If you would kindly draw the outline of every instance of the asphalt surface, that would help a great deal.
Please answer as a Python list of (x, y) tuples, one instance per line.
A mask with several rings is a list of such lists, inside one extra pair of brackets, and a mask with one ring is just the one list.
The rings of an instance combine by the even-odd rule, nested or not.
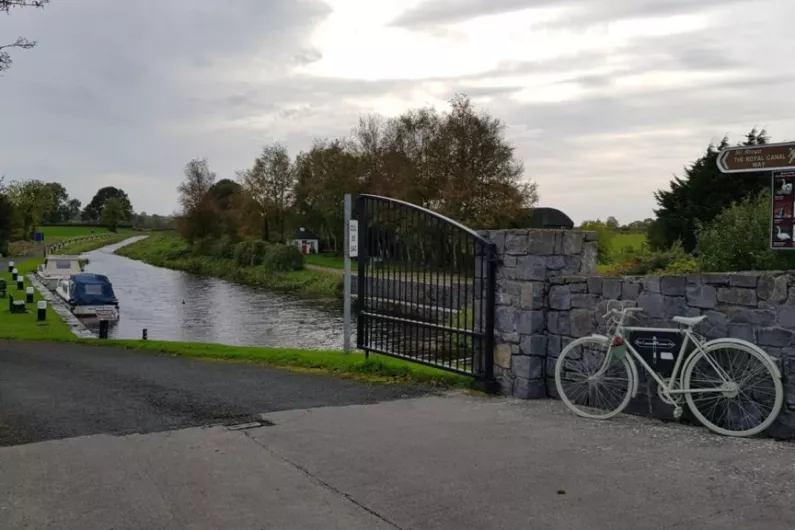
[(114, 348), (69, 344), (28, 343), (0, 341), (0, 447), (103, 433), (114, 434), (148, 433), (215, 424), (232, 425), (256, 420), (260, 413), (285, 410), (372, 403), (421, 395), (429, 390), (411, 386), (373, 384), (312, 374), (291, 372), (248, 363), (216, 362)]

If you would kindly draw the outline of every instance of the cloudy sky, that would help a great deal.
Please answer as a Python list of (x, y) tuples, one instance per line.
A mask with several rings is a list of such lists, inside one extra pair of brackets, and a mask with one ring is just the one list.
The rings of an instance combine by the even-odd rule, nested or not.
[(526, 177), (540, 183), (541, 205), (561, 208), (577, 221), (615, 214), (623, 223), (652, 215), (652, 193), (725, 133), (737, 140), (753, 126), (766, 127), (775, 141), (795, 140), (795, 74), (794, 1), (788, 0), (468, 0), (54, 0), (43, 10), (16, 10), (0, 19), (0, 42), (23, 36), (39, 41), (36, 49), (14, 53), (14, 64), (0, 79), (0, 172), (8, 180), (36, 178), (63, 182), (72, 194), (86, 203), (100, 186), (113, 185), (126, 189), (137, 211), (167, 214), (176, 209), (176, 190), (187, 160), (206, 156), (219, 177), (234, 177), (234, 171), (248, 166), (264, 144), (280, 140), (294, 153), (310, 145), (313, 138), (347, 134), (361, 114), (375, 112), (393, 116), (410, 107), (444, 104), (455, 92), (464, 92), (507, 124), (508, 133), (526, 167)]

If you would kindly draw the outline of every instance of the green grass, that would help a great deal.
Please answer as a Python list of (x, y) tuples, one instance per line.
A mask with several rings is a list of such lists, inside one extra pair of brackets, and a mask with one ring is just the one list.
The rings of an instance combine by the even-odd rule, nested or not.
[(612, 250), (614, 253), (622, 250), (627, 247), (631, 247), (634, 249), (640, 249), (646, 241), (646, 236), (642, 233), (616, 233), (612, 242)]
[(120, 242), (136, 235), (131, 231), (129, 232), (121, 232), (94, 240), (82, 241), (70, 244), (68, 244), (54, 252), (55, 253), (63, 255), (74, 255), (89, 252), (105, 246)]
[(161, 341), (123, 340), (78, 340), (78, 342), (160, 352), (178, 356), (218, 360), (256, 363), (304, 371), (313, 371), (378, 382), (412, 383), (460, 388), (472, 388), (474, 379), (468, 377), (422, 365), (388, 357), (371, 354), (368, 360), (362, 353), (354, 352), (347, 355), (341, 351), (300, 350), (302, 349), (231, 346), (212, 344)]
[(338, 298), (342, 296), (343, 276), (326, 272), (307, 269), (289, 272), (274, 272), (262, 267), (238, 267), (232, 260), (193, 255), (188, 244), (178, 236), (170, 233), (158, 233), (119, 249), (116, 254), (157, 266), (225, 279), (243, 284), (260, 286), (275, 290), (307, 296), (325, 298)]
[[(104, 234), (109, 232), (107, 228), (95, 226), (40, 226), (37, 230), (43, 233), (45, 238), (45, 242), (54, 241), (92, 235)], [(120, 228), (117, 233), (133, 233), (132, 229), (124, 229)]]
[[(339, 256), (316, 254), (311, 254), (306, 256), (305, 257), (305, 263), (308, 264), (330, 268), (344, 270), (344, 256)], [(356, 258), (351, 258), (351, 266), (354, 270), (359, 266)]]
[[(34, 304), (27, 304), (29, 313), (12, 314), (9, 309), (8, 296), (13, 296), (15, 300), (25, 300), (25, 292), (17, 290), (16, 283), (11, 281), (11, 275), (6, 266), (0, 273), (0, 277), (6, 279), (8, 288), (7, 297), (0, 299), (0, 339), (27, 340), (64, 340), (69, 341), (76, 338), (70, 329), (56, 313), (48, 308), (47, 313), (47, 319), (43, 322), (37, 322), (37, 302), (43, 299), (38, 291), (34, 289)], [(22, 275), (35, 271), (39, 264), (43, 262), (42, 258), (27, 260), (18, 264), (17, 268)], [(25, 289), (31, 285), (25, 277)]]

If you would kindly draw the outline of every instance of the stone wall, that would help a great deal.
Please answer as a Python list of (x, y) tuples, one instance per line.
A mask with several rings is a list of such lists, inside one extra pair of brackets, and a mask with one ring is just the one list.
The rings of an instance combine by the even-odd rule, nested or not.
[[(708, 318), (693, 331), (708, 338), (733, 337), (748, 340), (760, 346), (776, 359), (784, 377), (786, 405), (778, 421), (768, 432), (774, 436), (795, 437), (795, 383), (790, 382), (795, 356), (795, 273), (783, 272), (714, 274), (679, 276), (609, 277), (596, 276), (596, 233), (578, 231), (512, 230), (480, 232), (496, 245), (498, 258), (495, 324), (495, 373), (503, 393), (521, 398), (555, 397), (554, 364), (562, 348), (576, 338), (606, 330), (601, 318), (607, 300), (632, 300), (645, 309), (636, 324), (651, 327), (676, 327), (671, 317), (704, 315)], [(628, 411), (666, 418), (671, 418), (671, 408), (658, 400), (656, 389), (641, 373), (641, 389)]]
[[(606, 301), (612, 299), (633, 301), (645, 310), (633, 320), (632, 325), (655, 327), (678, 327), (671, 319), (675, 316), (707, 316), (706, 320), (693, 330), (708, 339), (731, 337), (747, 340), (758, 345), (777, 360), (785, 380), (785, 408), (770, 433), (784, 437), (795, 436), (795, 383), (789, 382), (792, 369), (790, 359), (795, 357), (795, 275), (788, 272), (744, 273), (708, 274), (681, 276), (609, 277), (564, 276), (550, 279), (548, 295), (548, 320), (551, 325), (548, 330), (547, 395), (556, 396), (553, 369), (558, 353), (573, 339), (595, 332), (605, 333), (605, 326), (600, 316), (606, 312)], [(652, 415), (668, 419), (671, 409), (659, 401), (654, 383), (643, 377), (638, 396), (630, 406), (638, 412), (651, 411)]]
[(546, 366), (550, 331), (558, 331), (557, 313), (549, 306), (550, 279), (561, 276), (594, 274), (596, 270), (597, 244), (597, 232), (553, 230), (511, 230), (507, 231), (484, 231), (480, 234), (495, 244), (498, 260), (496, 289), (495, 338), (495, 373), (503, 393), (523, 398), (546, 397)]

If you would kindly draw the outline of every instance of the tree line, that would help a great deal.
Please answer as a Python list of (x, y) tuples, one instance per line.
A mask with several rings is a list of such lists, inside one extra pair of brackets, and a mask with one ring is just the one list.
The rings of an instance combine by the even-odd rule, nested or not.
[(167, 228), (171, 226), (171, 218), (157, 215), (148, 215), (144, 212), (135, 214), (127, 193), (120, 189), (112, 186), (100, 188), (88, 204), (83, 207), (80, 200), (71, 197), (64, 186), (57, 182), (44, 182), (40, 180), (12, 181), (7, 184), (0, 177), (0, 245), (9, 241), (31, 239), (39, 226), (72, 223), (83, 223), (104, 226), (113, 231), (120, 225), (128, 224), (143, 228)]
[(409, 110), (398, 117), (388, 119), (377, 115), (362, 116), (349, 135), (339, 138), (316, 140), (310, 148), (292, 157), (283, 145), (276, 143), (265, 146), (249, 168), (237, 171), (235, 177), (217, 180), (206, 159), (196, 158), (185, 166), (185, 179), (178, 188), (181, 211), (176, 222), (182, 236), (190, 241), (200, 238), (227, 236), (277, 242), (289, 241), (295, 228), (304, 227), (315, 232), (329, 251), (341, 251), (343, 232), (343, 194), (369, 193), (400, 199), (435, 211), (476, 229), (520, 227), (528, 221), (530, 209), (538, 201), (537, 184), (524, 180), (524, 168), (506, 137), (504, 124), (498, 119), (475, 107), (469, 98), (458, 94), (450, 102), (450, 109), (442, 112), (430, 107)]

